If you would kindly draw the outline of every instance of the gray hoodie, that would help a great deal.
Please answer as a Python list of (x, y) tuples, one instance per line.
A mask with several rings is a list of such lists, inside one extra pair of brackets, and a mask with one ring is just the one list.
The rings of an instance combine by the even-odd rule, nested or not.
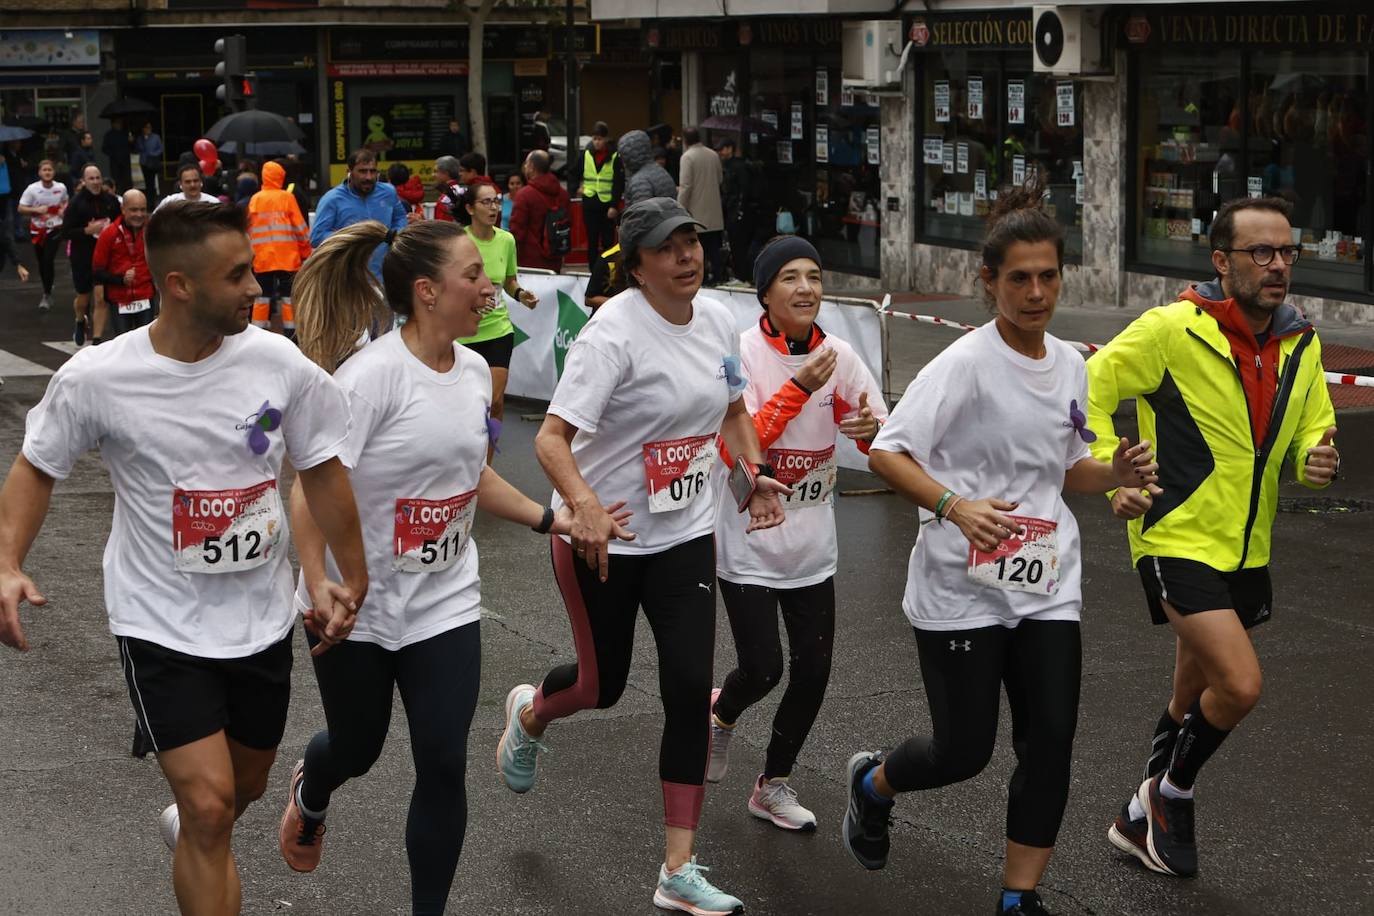
[(652, 160), (652, 147), (648, 135), (641, 130), (627, 132), (618, 140), (617, 149), (627, 177), (624, 200), (627, 207), (639, 201), (655, 197), (677, 198), (677, 188), (669, 173)]

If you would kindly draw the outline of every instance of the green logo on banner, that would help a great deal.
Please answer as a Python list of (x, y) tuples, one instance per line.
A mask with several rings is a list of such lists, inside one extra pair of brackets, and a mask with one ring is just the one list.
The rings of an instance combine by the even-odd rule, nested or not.
[(562, 291), (558, 291), (558, 324), (554, 339), (554, 356), (558, 378), (563, 374), (567, 350), (589, 319), (587, 315), (575, 300)]
[(513, 347), (517, 347), (524, 342), (530, 339), (530, 336), (526, 333), (517, 325), (512, 321), (514, 340)]

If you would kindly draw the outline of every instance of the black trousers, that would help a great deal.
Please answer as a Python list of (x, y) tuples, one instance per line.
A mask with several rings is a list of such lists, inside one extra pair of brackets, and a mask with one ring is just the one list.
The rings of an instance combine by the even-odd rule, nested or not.
[(783, 658), (778, 619), (780, 609), (788, 640), (788, 684), (774, 717), (763, 774), (767, 778), (789, 776), (823, 702), (831, 668), (834, 633), (835, 597), (833, 577), (814, 585), (790, 590), (718, 581), (735, 642), (738, 665), (725, 679), (714, 709), (721, 721), (734, 724), (748, 707), (762, 699), (780, 682), (783, 672)]
[(592, 263), (615, 244), (615, 223), (607, 214), (612, 204), (602, 202), (598, 197), (581, 197), (583, 218), (588, 240), (588, 264)]
[(64, 247), (64, 243), (57, 235), (49, 234), (41, 244), (35, 242), (34, 247), (38, 262), (44, 296), (52, 294), (55, 276), (55, 261), (60, 249)]
[(997, 732), (1001, 690), (1004, 686), (1012, 714), (1012, 741), (1017, 763), (1008, 787), (1007, 839), (1027, 846), (1046, 848), (1054, 846), (1068, 796), (1073, 739), (1076, 729), (1081, 673), (1081, 636), (1078, 622), (1027, 620), (1012, 628), (998, 626), (958, 631), (915, 630), (921, 669), (930, 709), (934, 734), (910, 738), (888, 755), (884, 773), (894, 790), (908, 791), (940, 787), (972, 778), (983, 770), (991, 758)]
[[(388, 732), (394, 690), (398, 688), (406, 710), (416, 775), (406, 826), (406, 844), (411, 873), (413, 914), (420, 916), (443, 913), (463, 845), (468, 813), (465, 780), (468, 734), (478, 697), (481, 658), (479, 624), (474, 622), (393, 651), (371, 643), (348, 640), (313, 658), (328, 729), (316, 734), (306, 749), (302, 799), (308, 808), (319, 812), (328, 804), (330, 794), (348, 779), (366, 774), (380, 755)], [(312, 646), (318, 641), (307, 635)]]

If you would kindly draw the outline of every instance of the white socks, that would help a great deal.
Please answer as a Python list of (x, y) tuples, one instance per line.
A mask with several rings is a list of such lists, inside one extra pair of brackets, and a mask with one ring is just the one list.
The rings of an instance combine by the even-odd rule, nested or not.
[(1160, 788), (1161, 794), (1168, 798), (1179, 799), (1192, 799), (1194, 795), (1193, 789), (1185, 790), (1177, 787), (1170, 781), (1167, 774), (1161, 779)]

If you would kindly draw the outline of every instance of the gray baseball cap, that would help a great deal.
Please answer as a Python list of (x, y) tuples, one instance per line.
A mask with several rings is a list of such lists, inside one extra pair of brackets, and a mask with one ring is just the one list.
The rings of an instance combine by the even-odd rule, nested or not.
[(673, 232), (685, 226), (691, 226), (705, 231), (706, 227), (695, 219), (674, 199), (667, 197), (656, 197), (637, 202), (629, 207), (622, 213), (620, 221), (620, 240), (622, 250), (629, 251), (643, 247), (655, 248), (665, 242)]

